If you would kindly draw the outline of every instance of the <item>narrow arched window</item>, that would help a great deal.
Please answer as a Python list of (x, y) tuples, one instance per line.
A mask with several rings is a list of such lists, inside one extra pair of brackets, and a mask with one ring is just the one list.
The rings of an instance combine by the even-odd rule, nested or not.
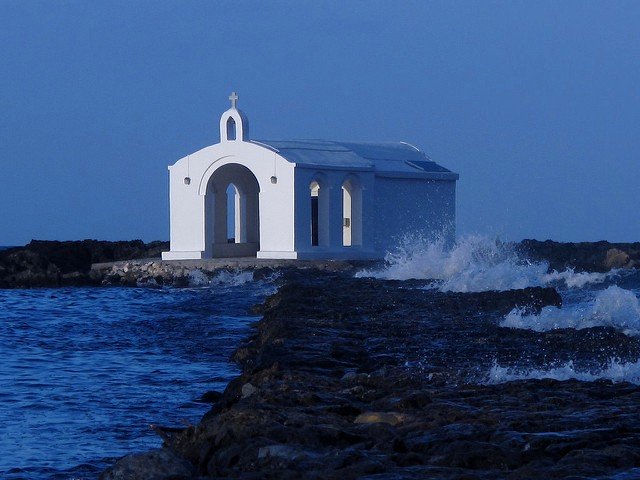
[(346, 180), (342, 185), (343, 209), (342, 221), (343, 231), (343, 246), (362, 245), (362, 193), (359, 184), (350, 180)]
[(242, 243), (242, 233), (241, 228), (242, 223), (241, 219), (242, 215), (240, 201), (240, 194), (236, 186), (231, 182), (226, 189), (227, 203), (227, 243)]
[(311, 211), (311, 246), (319, 246), (319, 194), (320, 188), (318, 183), (314, 181), (310, 185)]
[(231, 117), (229, 117), (227, 121), (227, 140), (236, 140), (236, 124), (235, 120)]

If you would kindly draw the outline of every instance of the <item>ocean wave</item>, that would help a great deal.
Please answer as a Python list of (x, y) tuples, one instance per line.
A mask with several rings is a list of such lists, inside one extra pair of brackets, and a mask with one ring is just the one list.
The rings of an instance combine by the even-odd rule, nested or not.
[(640, 360), (633, 362), (624, 362), (619, 359), (610, 359), (609, 362), (599, 369), (590, 371), (588, 370), (577, 369), (572, 361), (553, 367), (546, 369), (523, 369), (516, 367), (505, 367), (498, 365), (495, 361), (488, 374), (487, 384), (497, 384), (520, 380), (545, 379), (552, 379), (561, 381), (573, 379), (587, 382), (599, 380), (610, 380), (614, 382), (628, 382), (636, 384), (640, 384)]
[(189, 271), (187, 275), (189, 286), (192, 287), (218, 286), (231, 287), (240, 286), (253, 281), (253, 272), (249, 271), (233, 270), (222, 270), (209, 277), (204, 271), (197, 269)]
[(211, 284), (215, 285), (219, 285), (230, 286), (230, 287), (243, 285), (250, 282), (254, 281), (253, 272), (251, 271), (246, 271), (236, 270), (230, 271), (224, 270), (217, 273), (213, 276), (211, 280)]
[(572, 268), (561, 272), (548, 272), (549, 266), (548, 262), (534, 262), (525, 258), (515, 250), (514, 244), (492, 240), (485, 236), (473, 235), (460, 238), (453, 246), (449, 247), (442, 237), (430, 242), (421, 237), (408, 235), (403, 238), (396, 249), (385, 256), (385, 267), (378, 270), (362, 270), (355, 276), (400, 280), (419, 279), (434, 280), (432, 287), (441, 291), (466, 292), (519, 289), (534, 286), (543, 286), (551, 284), (561, 284), (569, 288), (581, 288), (588, 284), (604, 282), (617, 272), (602, 273), (574, 272)]
[(620, 269), (614, 269), (606, 273), (592, 272), (575, 272), (573, 268), (569, 268), (559, 273), (555, 270), (543, 276), (543, 280), (546, 285), (555, 282), (561, 282), (569, 288), (582, 288), (587, 285), (598, 284), (603, 283), (609, 279), (620, 275)]
[(548, 306), (543, 308), (538, 315), (528, 315), (517, 309), (512, 310), (501, 322), (500, 326), (509, 328), (533, 330), (539, 332), (565, 328), (581, 329), (599, 326), (612, 327), (628, 335), (640, 335), (640, 301), (633, 292), (614, 285), (599, 292), (592, 301), (559, 308)]

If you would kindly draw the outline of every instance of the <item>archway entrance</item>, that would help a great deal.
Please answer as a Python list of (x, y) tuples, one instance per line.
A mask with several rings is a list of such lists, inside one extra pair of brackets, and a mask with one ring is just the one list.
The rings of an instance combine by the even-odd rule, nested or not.
[(259, 248), (259, 185), (256, 178), (248, 168), (238, 164), (227, 164), (216, 170), (211, 177), (208, 184), (205, 201), (205, 211), (206, 221), (205, 234), (207, 245), (211, 250), (212, 257), (217, 258), (249, 256), (255, 256)]

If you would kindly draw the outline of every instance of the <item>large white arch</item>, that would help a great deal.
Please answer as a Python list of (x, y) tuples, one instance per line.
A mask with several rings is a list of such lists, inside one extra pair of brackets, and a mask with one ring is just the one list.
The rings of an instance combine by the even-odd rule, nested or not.
[[(204, 227), (205, 245), (214, 258), (223, 257), (256, 256), (260, 245), (260, 213), (259, 199), (260, 187), (256, 177), (250, 169), (238, 163), (226, 163), (214, 170), (208, 178), (205, 199), (205, 223)], [(239, 197), (235, 207), (240, 210), (236, 213), (236, 238), (234, 243), (228, 243), (227, 224), (227, 190), (230, 184), (238, 191)]]

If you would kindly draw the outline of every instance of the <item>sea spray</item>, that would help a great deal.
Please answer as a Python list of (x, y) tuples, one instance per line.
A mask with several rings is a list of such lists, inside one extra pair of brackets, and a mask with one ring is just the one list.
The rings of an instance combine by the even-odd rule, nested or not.
[(615, 382), (628, 382), (640, 385), (640, 360), (633, 362), (624, 362), (616, 358), (612, 358), (599, 369), (585, 370), (577, 368), (572, 361), (544, 369), (525, 369), (517, 367), (501, 367), (495, 360), (487, 376), (487, 384), (496, 384), (522, 380), (551, 379), (563, 381), (572, 379), (589, 382), (599, 380), (609, 380)]
[(187, 275), (188, 283), (189, 287), (199, 287), (214, 286), (233, 287), (243, 285), (254, 280), (252, 271), (242, 270), (222, 270), (217, 272), (211, 276), (199, 269), (194, 269), (189, 271)]
[(426, 240), (422, 236), (405, 235), (396, 248), (385, 256), (385, 266), (378, 270), (362, 270), (355, 276), (400, 280), (418, 279), (433, 280), (432, 287), (444, 292), (475, 292), (496, 290), (500, 291), (553, 284), (562, 284), (569, 288), (581, 288), (588, 284), (603, 282), (617, 272), (601, 273), (574, 272), (571, 268), (561, 272), (548, 272), (549, 264), (545, 262), (534, 262), (524, 257), (516, 251), (515, 244), (492, 240), (485, 236), (475, 235), (461, 237), (454, 245), (449, 247), (442, 237), (432, 241)]
[(561, 308), (551, 307), (544, 307), (539, 315), (527, 315), (518, 309), (514, 309), (501, 321), (500, 326), (504, 327), (531, 330), (539, 332), (565, 328), (581, 329), (599, 326), (615, 328), (629, 335), (640, 335), (640, 302), (632, 291), (612, 285), (596, 294), (593, 300)]
[(233, 271), (223, 270), (213, 276), (211, 280), (211, 285), (238, 286), (243, 285), (254, 280), (253, 273), (252, 271), (232, 270)]

